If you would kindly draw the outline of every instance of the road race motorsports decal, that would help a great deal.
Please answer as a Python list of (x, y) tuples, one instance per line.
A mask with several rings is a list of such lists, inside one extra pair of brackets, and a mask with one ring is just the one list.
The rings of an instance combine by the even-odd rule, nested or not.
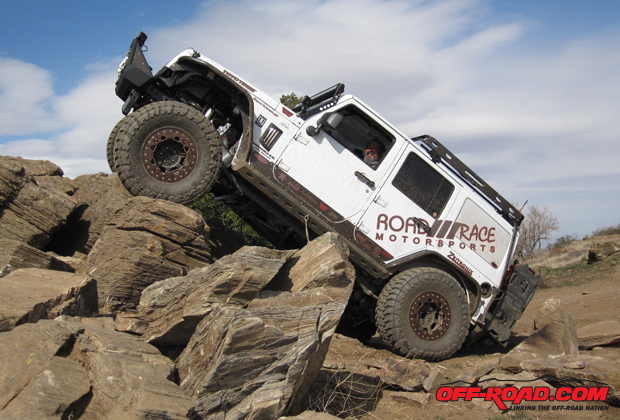
[[(498, 379), (489, 379), (478, 383), (479, 386), (457, 386), (456, 384), (462, 385), (462, 381), (443, 385), (437, 391), (435, 397), (439, 402), (482, 400), (492, 402), (501, 410), (522, 411), (602, 411), (609, 410), (609, 406), (605, 405), (587, 403), (605, 402), (610, 388), (604, 384), (595, 381), (581, 380), (592, 384), (594, 386), (580, 386), (576, 387), (562, 386), (555, 388), (540, 386), (527, 386), (528, 382), (543, 380), (557, 384), (562, 383), (562, 379), (549, 375), (529, 381), (519, 381), (525, 386), (492, 386), (485, 388), (484, 381), (503, 382)], [(511, 384), (516, 383), (512, 379)]]
[[(380, 243), (390, 242), (405, 246), (409, 245), (430, 246), (440, 248), (446, 246), (454, 250), (470, 248), (495, 268), (497, 268), (506, 252), (511, 240), (510, 234), (478, 206), (470, 200), (466, 200), (456, 220), (446, 220), (438, 219), (430, 223), (425, 219), (400, 215), (378, 214), (376, 224), (375, 240)], [(454, 259), (458, 259), (455, 254), (451, 253)]]

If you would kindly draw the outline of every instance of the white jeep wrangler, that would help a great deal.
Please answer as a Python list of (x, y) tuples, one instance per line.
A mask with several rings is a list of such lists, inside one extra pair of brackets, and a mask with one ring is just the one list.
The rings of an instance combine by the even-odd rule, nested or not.
[[(524, 265), (510, 264), (523, 215), (434, 138), (426, 135), (410, 139), (356, 97), (345, 95), (342, 83), (310, 97), (306, 96), (291, 110), (237, 75), (191, 49), (179, 54), (153, 76), (142, 51), (147, 36), (140, 32), (120, 67), (115, 93), (125, 102), (121, 111), (126, 115), (112, 130), (107, 147), (108, 162), (130, 192), (189, 204), (211, 191), (278, 248), (299, 247), (312, 238), (331, 230), (342, 236), (350, 248), (350, 258), (357, 270), (356, 286), (339, 328), (366, 339), (378, 330), (384, 343), (401, 355), (438, 361), (454, 354), (468, 338), (472, 341), (486, 333), (503, 344), (528, 304), (541, 278)], [(363, 157), (369, 142), (373, 140), (380, 155), (378, 162), (366, 163)]]

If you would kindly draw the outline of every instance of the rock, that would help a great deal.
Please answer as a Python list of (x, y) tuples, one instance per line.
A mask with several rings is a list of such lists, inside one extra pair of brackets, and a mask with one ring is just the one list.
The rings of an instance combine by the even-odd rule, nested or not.
[(99, 306), (101, 311), (108, 313), (123, 310), (135, 309), (139, 301), (142, 290), (154, 283), (169, 277), (184, 275), (183, 267), (169, 261), (164, 256), (164, 240), (147, 232), (135, 231), (126, 232), (107, 226), (79, 271), (97, 279), (99, 291)]
[[(557, 387), (565, 386), (572, 387), (602, 387), (609, 386), (606, 403), (616, 406), (620, 406), (620, 360), (601, 357), (582, 355), (567, 355), (563, 357), (555, 359), (536, 359), (525, 361), (521, 365), (524, 369), (539, 377), (545, 375), (555, 379), (554, 384)], [(584, 368), (576, 369), (564, 367), (568, 365), (570, 366), (574, 364), (585, 364)]]
[(130, 335), (95, 327), (72, 320), (60, 321), (44, 321), (34, 324), (22, 325), (9, 332), (0, 334), (0, 360), (6, 361), (0, 368), (0, 418), (42, 418), (135, 419), (187, 419), (193, 403), (171, 379), (174, 375), (174, 364), (159, 353), (157, 349)]
[[(198, 398), (196, 412), (204, 418), (218, 418), (224, 415), (236, 418), (277, 418), (285, 414), (303, 411), (302, 398), (320, 370), (336, 327), (347, 303), (353, 286), (355, 272), (347, 259), (348, 250), (337, 236), (329, 234), (314, 240), (324, 248), (317, 254), (324, 256), (313, 260), (321, 268), (310, 271), (314, 277), (308, 275), (309, 265), (303, 270), (297, 270), (294, 264), (284, 268), (283, 283), (276, 279), (270, 286), (279, 283), (286, 289), (295, 289), (295, 292), (265, 290), (244, 309), (231, 299), (230, 304), (214, 307), (200, 323), (186, 348), (178, 359), (177, 365), (182, 386), (188, 394)], [(308, 258), (301, 249), (295, 263), (307, 264)], [(306, 246), (316, 249), (316, 242)]]
[[(439, 375), (441, 371), (438, 366), (433, 366), (430, 373), (426, 379), (424, 380), (423, 385), (424, 390), (428, 393), (439, 388), (439, 384), (437, 383), (438, 375)], [(445, 381), (441, 380), (440, 383)]]
[[(198, 399), (197, 412), (205, 418), (214, 418), (219, 414), (227, 412), (243, 418), (261, 415), (276, 418), (286, 413), (293, 399), (301, 396), (320, 368), (330, 337), (337, 324), (319, 307), (276, 307), (269, 306), (250, 310), (231, 307), (218, 307), (200, 323), (192, 339), (179, 359), (178, 366), (182, 386), (189, 395), (195, 395)], [(330, 325), (322, 324), (326, 319)]]
[(49, 161), (35, 160), (29, 160), (18, 157), (0, 156), (0, 207), (4, 208), (17, 197), (21, 188), (34, 176), (55, 176), (62, 177), (63, 173), (61, 168)]
[(188, 343), (198, 323), (218, 305), (245, 306), (269, 283), (291, 255), (291, 251), (277, 251), (264, 248), (247, 246), (233, 254), (220, 259), (210, 266), (191, 271), (187, 276), (172, 278), (155, 284), (143, 291), (138, 310), (141, 319), (150, 324), (144, 332), (144, 339), (152, 344), (168, 346), (184, 345)]
[(491, 387), (497, 387), (504, 388), (509, 386), (513, 386), (519, 388), (524, 386), (553, 388), (549, 384), (530, 372), (521, 372), (517, 374), (499, 373), (495, 373), (481, 377), (477, 385), (484, 390)]
[(6, 331), (24, 323), (34, 323), (41, 319), (52, 319), (59, 315), (86, 316), (97, 315), (97, 285), (95, 280), (85, 275), (40, 269), (28, 268), (30, 269), (19, 269), (5, 277), (0, 278), (0, 286), (2, 290), (0, 297), (0, 331)]
[(113, 327), (116, 331), (126, 332), (139, 335), (143, 335), (149, 326), (147, 322), (143, 321), (137, 313), (131, 312), (121, 312), (116, 314), (116, 316), (114, 320)]
[(478, 366), (464, 374), (458, 376), (455, 382), (461, 382), (455, 385), (461, 386), (472, 385), (477, 384), (480, 378), (488, 374), (499, 367), (499, 365), (495, 363), (485, 363), (485, 364)]
[(335, 420), (339, 420), (339, 418), (331, 415), (327, 413), (310, 411), (306, 411), (296, 416), (292, 416), (280, 417), (279, 420)]
[(605, 346), (620, 343), (620, 323), (616, 320), (608, 320), (606, 321), (601, 321), (578, 329), (577, 334), (580, 348), (589, 349), (598, 346)]
[[(346, 366), (347, 369), (360, 374), (368, 375), (372, 375), (372, 369), (378, 369), (379, 377), (380, 381), (387, 386), (397, 389), (401, 389), (409, 392), (422, 391), (427, 387), (432, 387), (441, 376), (439, 376), (440, 370), (431, 364), (421, 360), (412, 360), (395, 356), (383, 356), (379, 360), (373, 361), (369, 361), (356, 367)], [(361, 368), (368, 367), (369, 371), (358, 370)]]
[(26, 171), (22, 163), (23, 159), (16, 158), (5, 156), (0, 156), (0, 207), (3, 211), (17, 196), (21, 188), (26, 183)]
[(549, 299), (544, 305), (535, 321), (536, 331), (529, 337), (500, 359), (500, 368), (514, 373), (522, 371), (521, 362), (533, 359), (560, 357), (566, 355), (578, 355), (578, 344), (576, 324), (573, 316), (564, 310), (560, 302), (554, 299)]
[(563, 368), (572, 369), (584, 369), (586, 365), (585, 366), (585, 362), (581, 361), (576, 361), (574, 362), (568, 362), (563, 365), (565, 367)]
[(346, 285), (350, 276), (342, 276), (345, 270), (355, 270), (348, 261), (349, 251), (345, 243), (335, 233), (327, 233), (312, 241), (294, 254), (266, 288), (267, 290), (288, 291), (293, 292), (326, 286), (340, 287), (342, 281)]
[(389, 397), (395, 400), (415, 407), (425, 409), (428, 405), (432, 394), (426, 393), (404, 392), (389, 392)]
[(87, 256), (79, 252), (75, 252), (72, 256), (66, 256), (58, 255), (50, 251), (45, 254), (50, 255), (67, 265), (75, 272), (79, 272), (83, 266)]
[(39, 249), (43, 249), (50, 241), (52, 237), (66, 222), (68, 217), (78, 205), (77, 199), (73, 198), (74, 189), (69, 180), (62, 177), (62, 169), (48, 161), (31, 161), (20, 158), (1, 156), (0, 161), (0, 203), (3, 209), (0, 220), (0, 237), (20, 241)]
[[(123, 207), (132, 196), (123, 186), (116, 173), (111, 174), (100, 173), (93, 175), (82, 175), (72, 180), (72, 184), (76, 189), (75, 196), (84, 208), (72, 229), (73, 250), (88, 254), (108, 223), (116, 212)], [(75, 252), (67, 252), (71, 256)]]
[(115, 331), (115, 320), (111, 317), (107, 316), (97, 317), (85, 317), (75, 316), (61, 315), (53, 319), (56, 321), (73, 322), (77, 322), (92, 327), (96, 327), (101, 329), (105, 329), (111, 331)]
[(26, 387), (0, 412), (0, 418), (7, 419), (49, 419), (72, 418), (64, 415), (75, 412), (71, 406), (77, 402), (88, 399), (90, 391), (90, 381), (87, 372), (79, 362), (60, 357), (52, 357), (41, 373), (30, 381)]
[(67, 347), (79, 329), (78, 327), (61, 324), (50, 321), (42, 321), (36, 324), (25, 324), (11, 331), (0, 334), (0, 394), (0, 416), (9, 403), (15, 399), (19, 394), (23, 390), (44, 371), (50, 362), (61, 349)]
[(19, 241), (15, 240), (0, 239), (0, 277), (3, 277), (20, 268), (40, 268), (61, 271), (73, 272), (75, 271), (71, 265), (67, 264), (63, 261), (38, 249)]
[(561, 301), (557, 299), (547, 299), (539, 310), (534, 320), (534, 330), (540, 330), (544, 327), (551, 322), (563, 322), (567, 320), (564, 318), (566, 314), (563, 305)]
[(100, 308), (107, 311), (131, 310), (137, 307), (142, 292), (145, 288), (158, 281), (173, 277), (185, 275), (190, 270), (207, 265), (211, 260), (206, 241), (209, 233), (208, 228), (199, 214), (179, 204), (143, 197), (135, 197), (125, 201), (110, 220), (90, 252), (86, 261), (80, 272), (87, 273), (99, 282)]
[(610, 256), (620, 252), (620, 242), (616, 241), (609, 241), (602, 243), (595, 243), (588, 253), (588, 263), (592, 263), (606, 259)]
[(139, 230), (146, 231), (177, 244), (182, 247), (187, 256), (187, 266), (191, 269), (203, 266), (205, 262), (210, 262), (211, 258), (208, 249), (209, 228), (205, 223), (201, 215), (185, 206), (167, 201), (138, 196), (128, 200), (123, 207), (116, 212), (110, 223), (118, 229), (129, 231)]

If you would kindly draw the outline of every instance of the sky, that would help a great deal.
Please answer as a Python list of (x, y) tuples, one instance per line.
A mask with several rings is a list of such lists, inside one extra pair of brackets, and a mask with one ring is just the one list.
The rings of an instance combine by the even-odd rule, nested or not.
[(517, 205), (547, 207), (561, 225), (554, 238), (567, 235), (587, 236), (597, 229), (620, 224), (620, 1), (612, 0), (320, 0), (304, 1), (272, 0), (148, 1), (6, 0), (0, 2), (0, 154), (50, 160), (63, 168), (66, 177), (109, 171), (104, 151), (109, 133), (121, 116), (121, 100), (114, 95), (116, 71), (134, 37), (142, 30), (148, 35), (146, 58), (155, 71), (189, 46), (218, 62), (277, 99), (285, 93), (312, 94), (341, 81), (349, 93), (358, 97), (410, 137), (426, 134), (436, 137), (505, 198)]

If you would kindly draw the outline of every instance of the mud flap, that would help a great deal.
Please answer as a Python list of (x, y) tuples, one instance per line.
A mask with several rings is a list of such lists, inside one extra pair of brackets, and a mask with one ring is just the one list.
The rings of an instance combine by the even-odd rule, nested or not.
[(532, 270), (525, 264), (516, 266), (508, 281), (506, 289), (498, 304), (489, 313), (486, 324), (486, 330), (495, 340), (504, 345), (510, 337), (512, 329), (525, 310), (532, 298), (538, 285), (541, 283), (542, 278)]

